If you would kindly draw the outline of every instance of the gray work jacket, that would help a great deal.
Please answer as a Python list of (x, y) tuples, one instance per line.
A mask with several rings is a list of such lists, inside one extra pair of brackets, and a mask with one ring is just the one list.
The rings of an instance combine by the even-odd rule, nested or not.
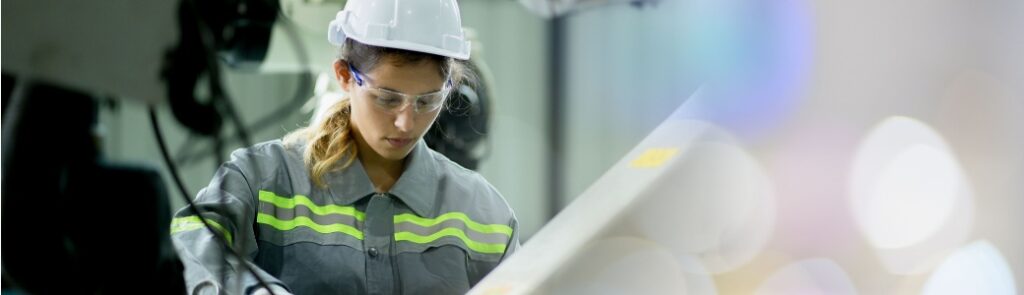
[[(246, 263), (268, 282), (284, 286), (295, 294), (447, 294), (464, 293), (519, 247), (518, 224), (513, 212), (499, 192), (477, 173), (463, 168), (429, 149), (421, 139), (407, 158), (406, 169), (389, 192), (377, 193), (360, 162), (356, 159), (348, 168), (326, 174), (327, 188), (318, 188), (311, 180), (302, 158), (302, 146), (286, 145), (277, 139), (233, 152), (230, 160), (218, 169), (210, 184), (199, 192), (195, 202), (215, 229), (221, 232), (235, 248), (248, 255)], [(189, 294), (251, 292), (258, 286), (253, 274), (240, 270), (237, 260), (228, 257), (211, 232), (205, 229), (193, 210), (186, 207), (177, 212), (172, 223), (172, 237), (184, 265)]]

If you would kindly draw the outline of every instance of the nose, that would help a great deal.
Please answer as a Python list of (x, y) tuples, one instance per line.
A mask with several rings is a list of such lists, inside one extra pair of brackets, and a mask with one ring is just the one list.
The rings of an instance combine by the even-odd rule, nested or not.
[(408, 132), (413, 130), (415, 116), (414, 112), (414, 108), (409, 105), (406, 105), (397, 112), (394, 124), (397, 129), (402, 132)]

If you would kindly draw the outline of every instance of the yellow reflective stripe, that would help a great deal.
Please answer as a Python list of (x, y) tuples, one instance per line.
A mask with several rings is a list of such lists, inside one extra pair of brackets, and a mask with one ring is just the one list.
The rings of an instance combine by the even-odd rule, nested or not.
[(505, 252), (506, 245), (502, 244), (492, 244), (479, 242), (469, 239), (461, 229), (455, 228), (446, 228), (427, 236), (423, 236), (410, 232), (404, 231), (395, 233), (395, 241), (406, 241), (421, 244), (428, 244), (442, 237), (449, 236), (458, 238), (468, 247), (474, 251), (487, 254), (500, 254)]
[(282, 197), (268, 191), (259, 190), (259, 200), (270, 203), (278, 207), (288, 209), (292, 209), (297, 205), (302, 205), (310, 209), (311, 212), (319, 215), (338, 214), (352, 216), (359, 221), (363, 221), (365, 217), (365, 213), (361, 212), (350, 206), (328, 205), (321, 206), (317, 205), (305, 196), (297, 195), (291, 198)]
[[(200, 229), (205, 227), (203, 223), (198, 216), (192, 215), (194, 216), (181, 217), (172, 219), (171, 228), (171, 234), (175, 234), (175, 233)], [(229, 244), (233, 244), (232, 239), (232, 235), (221, 225), (215, 221), (209, 218), (206, 219), (210, 226), (220, 231), (224, 236)]]
[(291, 230), (299, 226), (304, 226), (322, 234), (339, 233), (347, 234), (360, 240), (363, 240), (363, 233), (359, 230), (351, 226), (343, 224), (335, 224), (323, 225), (313, 222), (309, 217), (301, 216), (297, 216), (292, 220), (281, 220), (271, 215), (263, 213), (258, 213), (257, 218), (257, 223), (265, 224), (282, 231), (286, 231)]
[(394, 223), (408, 222), (416, 224), (423, 227), (431, 227), (447, 220), (453, 219), (460, 220), (467, 225), (470, 229), (485, 234), (500, 233), (508, 236), (512, 236), (512, 228), (502, 224), (481, 224), (472, 220), (465, 214), (461, 212), (449, 212), (432, 219), (420, 217), (412, 214), (407, 213), (394, 216)]

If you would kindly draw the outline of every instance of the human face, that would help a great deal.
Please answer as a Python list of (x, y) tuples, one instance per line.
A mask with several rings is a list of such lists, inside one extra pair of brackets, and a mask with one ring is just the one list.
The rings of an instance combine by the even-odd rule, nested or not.
[[(428, 108), (416, 107), (418, 97), (433, 94), (444, 89), (446, 79), (440, 75), (437, 63), (431, 61), (397, 64), (392, 57), (385, 56), (374, 68), (367, 71), (361, 68), (362, 74), (355, 74), (344, 61), (335, 64), (335, 69), (344, 89), (351, 95), (351, 122), (361, 154), (390, 161), (403, 160), (411, 151), (417, 142), (426, 132), (436, 119), (441, 108)], [(401, 93), (405, 102), (399, 107), (389, 108), (381, 106), (378, 99), (382, 94), (381, 90), (394, 93)], [(362, 80), (362, 86), (357, 84), (356, 75)]]

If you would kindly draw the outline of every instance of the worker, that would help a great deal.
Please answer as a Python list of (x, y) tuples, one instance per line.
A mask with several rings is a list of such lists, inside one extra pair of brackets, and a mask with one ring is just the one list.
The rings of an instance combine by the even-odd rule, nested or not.
[[(186, 284), (190, 294), (244, 293), (249, 294), (446, 294), (464, 293), (519, 247), (518, 221), (502, 195), (478, 173), (465, 169), (427, 147), (422, 138), (443, 109), (449, 93), (464, 82), (470, 46), (463, 32), (456, 0), (349, 0), (329, 26), (328, 40), (341, 48), (332, 70), (346, 97), (330, 107), (324, 118), (278, 139), (234, 151), (229, 161), (220, 166), (209, 185), (199, 192), (194, 205), (211, 226), (206, 227), (190, 206), (177, 212), (172, 223), (172, 236), (185, 267)], [(221, 239), (240, 251), (247, 261), (241, 262), (226, 254)]]

